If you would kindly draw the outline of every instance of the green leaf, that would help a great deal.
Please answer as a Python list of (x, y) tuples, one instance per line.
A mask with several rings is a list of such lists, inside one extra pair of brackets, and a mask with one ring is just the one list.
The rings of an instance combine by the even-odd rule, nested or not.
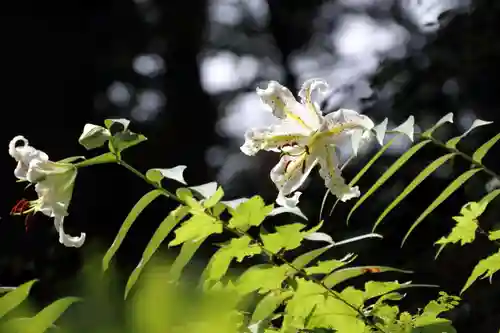
[(453, 217), (453, 218), (457, 223), (453, 228), (449, 235), (441, 238), (434, 244), (442, 244), (436, 256), (437, 257), (443, 248), (448, 244), (452, 244), (460, 242), (461, 247), (462, 246), (468, 243), (472, 243), (475, 239), (476, 232), (478, 226), (475, 220), (459, 216)]
[(126, 299), (130, 291), (137, 281), (143, 269), (152, 257), (164, 240), (173, 229), (189, 212), (189, 208), (185, 206), (180, 206), (169, 213), (169, 215), (164, 219), (151, 238), (142, 255), (141, 260), (129, 277), (125, 290), (124, 298)]
[(279, 289), (277, 290), (271, 291), (264, 296), (258, 303), (252, 315), (251, 322), (255, 323), (259, 321), (267, 319), (272, 316), (275, 310), (287, 299), (293, 296), (293, 291), (284, 291)]
[(85, 156), (73, 156), (71, 157), (70, 157), (57, 161), (57, 163), (73, 163), (75, 161), (80, 159), (85, 160)]
[(101, 126), (96, 125), (92, 124), (85, 124), (83, 131), (81, 135), (78, 140), (79, 143), (88, 150), (90, 150), (101, 147), (111, 138), (111, 134), (109, 130)]
[(54, 322), (75, 302), (81, 301), (81, 299), (76, 297), (68, 297), (57, 300), (46, 307), (32, 318), (29, 320), (28, 329), (24, 332), (29, 333), (42, 333), (46, 331), (53, 326)]
[(146, 177), (151, 181), (158, 184), (162, 181), (163, 178), (166, 178), (175, 180), (182, 184), (187, 185), (186, 181), (185, 181), (183, 173), (187, 167), (184, 165), (180, 165), (172, 168), (162, 169), (154, 168), (156, 169), (151, 169), (146, 172)]
[(500, 139), (500, 133), (498, 133), (498, 134), (488, 141), (479, 147), (473, 154), (472, 159), (477, 162), (481, 163), (484, 157), (488, 152)]
[(333, 247), (333, 245), (329, 245), (324, 247), (310, 251), (299, 256), (292, 261), (292, 265), (298, 269), (302, 269), (303, 268), (313, 261), (319, 257), (324, 253)]
[(236, 286), (239, 292), (244, 295), (256, 291), (260, 293), (265, 293), (276, 289), (280, 289), (283, 281), (286, 277), (286, 273), (291, 269), (285, 265), (279, 266), (275, 266), (268, 264), (261, 264), (259, 265), (255, 265), (246, 270), (239, 278), (237, 281)]
[(263, 242), (264, 247), (269, 251), (273, 253), (278, 253), (281, 249), (290, 250), (294, 249), (299, 247), (306, 233), (300, 231), (305, 228), (305, 225), (298, 223), (294, 223), (292, 224), (276, 227), (276, 232), (267, 234), (261, 234), (261, 238)]
[(436, 259), (440, 253), (447, 244), (461, 242), (461, 246), (474, 241), (478, 225), (477, 219), (484, 211), (486, 209), (487, 203), (483, 203), (469, 202), (462, 207), (460, 212), (461, 216), (452, 217), (457, 223), (450, 233), (447, 237), (443, 237), (434, 244), (442, 244), (437, 252)]
[(422, 133), (422, 136), (428, 138), (430, 138), (433, 132), (437, 129), (443, 125), (448, 122), (451, 123), (453, 123), (453, 113), (448, 113), (439, 120), (438, 121), (438, 122), (429, 129)]
[(480, 119), (475, 119), (470, 128), (461, 135), (448, 140), (445, 144), (447, 148), (455, 149), (457, 144), (459, 143), (462, 138), (466, 136), (474, 129), (481, 126), (487, 125), (493, 123), (490, 121), (484, 121)]
[(214, 206), (221, 200), (224, 195), (224, 191), (223, 191), (222, 187), (219, 187), (215, 193), (203, 202), (203, 206), (206, 208), (210, 208)]
[(206, 215), (205, 213), (205, 209), (200, 202), (196, 200), (193, 196), (193, 194), (190, 189), (186, 188), (178, 188), (176, 191), (176, 196), (189, 207), (192, 208), (190, 212), (194, 215)]
[(351, 216), (356, 209), (382, 185), (401, 167), (417, 152), (432, 140), (424, 140), (411, 148), (401, 156), (389, 167), (375, 183), (356, 203), (349, 213), (347, 219), (347, 224), (349, 221)]
[(333, 272), (322, 280), (325, 285), (329, 288), (331, 288), (340, 283), (352, 278), (368, 273), (381, 273), (391, 271), (403, 273), (412, 273), (414, 272), (394, 268), (385, 266), (361, 266), (357, 267), (352, 267), (340, 269)]
[(259, 226), (273, 209), (273, 204), (266, 206), (263, 200), (260, 196), (255, 196), (250, 199), (240, 204), (234, 209), (229, 210), (232, 216), (229, 222), (229, 227), (245, 231), (249, 229), (252, 226)]
[(374, 231), (377, 227), (388, 214), (408, 195), (421, 183), (431, 174), (438, 168), (446, 162), (451, 158), (457, 154), (455, 153), (450, 153), (439, 158), (434, 161), (430, 164), (421, 172), (417, 176), (390, 204), (382, 213), (378, 218), (375, 223), (372, 231)]
[(4, 317), (6, 314), (15, 308), (25, 300), (28, 296), (32, 286), (38, 280), (34, 280), (27, 282), (18, 287), (14, 290), (9, 292), (0, 298), (0, 318)]
[(447, 187), (427, 208), (417, 219), (410, 228), (403, 240), (401, 245), (402, 247), (411, 233), (422, 221), (428, 215), (445, 200), (454, 192), (476, 173), (482, 169), (477, 168), (476, 169), (468, 170), (458, 177), (451, 183)]
[(389, 295), (396, 295), (398, 291), (411, 288), (439, 288), (439, 285), (419, 284), (415, 284), (407, 283), (399, 284), (397, 281), (391, 282), (368, 281), (365, 285), (364, 301), (365, 302), (374, 298), (387, 296), (384, 299), (390, 299)]
[(169, 243), (169, 247), (178, 245), (188, 241), (197, 241), (205, 238), (215, 233), (222, 233), (223, 229), (222, 223), (210, 216), (205, 214), (201, 214), (199, 215), (194, 215), (188, 220), (183, 223), (180, 227), (175, 230), (176, 237)]
[(491, 282), (491, 278), (493, 274), (500, 270), (500, 251), (486, 258), (481, 260), (474, 268), (472, 273), (465, 284), (460, 293), (461, 294), (466, 290), (479, 278), (485, 278), (489, 277)]
[(387, 142), (370, 160), (356, 175), (349, 183), (349, 187), (350, 185), (351, 187), (357, 183), (361, 178), (369, 169), (382, 155), (394, 142), (396, 140), (397, 136)]
[(232, 260), (235, 259), (240, 263), (246, 257), (250, 257), (256, 254), (260, 254), (262, 251), (261, 247), (257, 244), (252, 244), (252, 239), (248, 236), (245, 235), (238, 238), (233, 239), (226, 245), (221, 248), (213, 255), (207, 268), (207, 277), (209, 280), (218, 281), (226, 274)]
[(146, 207), (154, 200), (158, 197), (163, 194), (161, 190), (152, 190), (146, 194), (137, 202), (129, 213), (119, 230), (117, 235), (115, 239), (110, 247), (104, 256), (102, 263), (102, 267), (103, 271), (106, 271), (112, 258), (115, 254), (122, 243), (130, 228), (137, 218)]
[(178, 281), (180, 278), (183, 270), (192, 258), (196, 252), (208, 236), (203, 238), (188, 242), (183, 243), (179, 254), (170, 268), (169, 275), (169, 281)]
[(306, 273), (309, 274), (329, 274), (334, 270), (343, 266), (347, 264), (348, 263), (338, 260), (333, 259), (331, 260), (323, 261), (319, 261), (315, 266), (307, 268), (305, 268)]
[(298, 328), (305, 328), (306, 322), (308, 318), (311, 319), (311, 313), (315, 314), (318, 306), (324, 307), (325, 299), (325, 289), (318, 284), (298, 277), (295, 281), (296, 281), (297, 286), (293, 295), (292, 299), (288, 300), (285, 310), (285, 313), (282, 326), (282, 332), (293, 332)]
[(500, 189), (498, 189), (491, 192), (485, 196), (480, 200), (480, 203), (488, 204), (497, 197), (500, 193)]
[(493, 241), (498, 240), (500, 239), (500, 230), (495, 230), (497, 231), (490, 231), (488, 237), (489, 239)]
[(94, 165), (99, 164), (115, 163), (117, 160), (116, 156), (112, 153), (108, 152), (92, 158), (88, 159), (85, 160), (81, 162), (75, 163), (75, 167), (82, 167)]
[(132, 131), (126, 131), (117, 133), (109, 140), (117, 153), (119, 153), (142, 142), (148, 140), (144, 135), (131, 132)]

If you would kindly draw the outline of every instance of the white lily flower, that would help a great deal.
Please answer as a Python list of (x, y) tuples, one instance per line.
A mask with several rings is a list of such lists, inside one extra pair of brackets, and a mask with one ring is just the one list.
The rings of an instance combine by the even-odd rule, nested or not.
[[(329, 87), (325, 81), (313, 79), (305, 82), (299, 93), (301, 102), (297, 101), (289, 90), (275, 81), (271, 81), (266, 89), (257, 89), (257, 93), (265, 104), (270, 107), (274, 116), (281, 120), (278, 124), (265, 128), (248, 130), (245, 136), (245, 142), (241, 148), (242, 152), (249, 156), (254, 155), (261, 150), (281, 152), (282, 156), (279, 162), (271, 171), (271, 178), (279, 190), (278, 199), (282, 202), (302, 185), (313, 168), (319, 163), (321, 177), (325, 180), (325, 184), (340, 200), (345, 201), (360, 195), (358, 187), (349, 187), (341, 176), (338, 159), (334, 147), (350, 140), (353, 153), (356, 154), (361, 143), (369, 137), (375, 125), (371, 119), (352, 110), (342, 109), (324, 116), (316, 103), (312, 99), (313, 89)], [(291, 203), (298, 198), (292, 198)]]
[[(53, 217), (56, 229), (59, 234), (59, 239), (60, 243), (66, 246), (78, 247), (82, 245), (85, 239), (85, 232), (78, 237), (72, 237), (64, 233), (63, 224), (64, 217), (68, 215), (68, 207), (70, 203), (77, 174), (77, 169), (72, 163), (62, 163), (50, 161), (47, 154), (34, 148), (29, 145), (28, 140), (21, 136), (17, 136), (9, 143), (9, 153), (18, 163), (15, 174), (19, 179), (26, 180), (35, 185), (35, 190), (39, 198), (30, 202), (29, 207), (24, 213), (39, 212), (49, 217)], [(21, 142), (21, 146), (15, 146)]]

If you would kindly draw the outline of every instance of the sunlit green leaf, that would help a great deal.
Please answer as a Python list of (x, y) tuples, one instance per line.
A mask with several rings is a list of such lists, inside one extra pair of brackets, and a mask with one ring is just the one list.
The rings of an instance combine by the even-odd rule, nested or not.
[(273, 209), (273, 204), (266, 206), (262, 198), (258, 196), (255, 196), (250, 199), (241, 203), (234, 209), (229, 209), (232, 216), (229, 222), (230, 227), (246, 231), (246, 230), (252, 226), (259, 226)]
[(478, 127), (490, 124), (493, 122), (489, 121), (484, 121), (480, 119), (479, 119), (474, 120), (474, 121), (469, 129), (459, 136), (450, 139), (445, 143), (446, 147), (450, 148), (455, 149), (457, 144), (459, 143), (461, 139), (468, 135), (472, 130)]
[(396, 197), (382, 213), (378, 218), (374, 225), (373, 230), (374, 232), (377, 227), (388, 214), (408, 195), (421, 183), (431, 174), (438, 168), (451, 158), (457, 154), (451, 153), (441, 157), (437, 159), (427, 166), (424, 170), (420, 172), (408, 186)]
[(42, 333), (46, 331), (53, 326), (56, 321), (72, 304), (76, 302), (81, 301), (81, 299), (74, 297), (68, 297), (57, 300), (46, 307), (29, 320), (28, 327), (25, 332), (30, 333)]
[(125, 297), (126, 299), (128, 294), (137, 281), (137, 280), (143, 269), (152, 257), (159, 247), (164, 240), (173, 229), (189, 212), (189, 208), (184, 206), (180, 206), (172, 211), (170, 213), (162, 222), (153, 235), (145, 249), (142, 255), (141, 260), (129, 277), (125, 290)]
[(496, 135), (491, 139), (479, 147), (473, 154), (472, 159), (477, 162), (481, 163), (484, 157), (488, 152), (500, 139), (500, 133)]
[(203, 206), (206, 208), (210, 208), (214, 206), (223, 198), (224, 194), (222, 187), (219, 187), (215, 193), (203, 202)]
[(205, 238), (215, 233), (222, 233), (223, 227), (221, 223), (212, 217), (208, 215), (203, 215), (194, 215), (188, 220), (182, 223), (180, 227), (175, 230), (176, 238), (169, 243), (169, 247), (178, 245), (188, 241), (197, 241)]
[(117, 161), (117, 159), (115, 155), (109, 152), (108, 152), (92, 158), (76, 163), (75, 164), (76, 167), (81, 167), (99, 164), (103, 164), (112, 163)]
[(290, 250), (299, 247), (303, 239), (308, 235), (314, 232), (321, 227), (321, 224), (307, 231), (300, 231), (306, 227), (304, 224), (297, 223), (290, 224), (276, 227), (276, 233), (261, 234), (261, 238), (263, 242), (265, 248), (273, 253), (278, 253), (281, 249)]
[(168, 275), (170, 281), (178, 281), (180, 278), (183, 270), (193, 257), (196, 252), (208, 236), (192, 241), (186, 242), (182, 244), (180, 253), (179, 253), (171, 267), (170, 266), (169, 277)]
[(38, 280), (32, 280), (21, 285), (14, 290), (9, 292), (0, 298), (0, 319), (24, 301), (28, 296), (32, 286)]
[(163, 194), (161, 190), (153, 190), (144, 195), (134, 206), (130, 212), (121, 226), (116, 237), (112, 244), (104, 256), (102, 263), (102, 268), (105, 272), (108, 269), (110, 261), (120, 246), (128, 232), (130, 228), (137, 218), (142, 211), (154, 200), (158, 197)]
[(429, 214), (445, 200), (461, 186), (470, 178), (476, 173), (482, 169), (478, 168), (476, 169), (468, 170), (455, 179), (453, 182), (448, 185), (446, 189), (442, 191), (442, 192), (427, 208), (417, 219), (410, 228), (402, 242), (402, 246), (404, 244), (411, 233)]
[(351, 216), (356, 209), (381, 186), (418, 151), (432, 140), (425, 140), (415, 145), (407, 151), (394, 162), (382, 175), (366, 193), (356, 202), (354, 206), (349, 213), (347, 219), (347, 224), (349, 221)]
[(231, 240), (229, 244), (225, 245), (214, 254), (211, 259), (208, 268), (208, 278), (216, 281), (221, 279), (226, 273), (232, 260), (235, 259), (240, 263), (245, 257), (249, 257), (261, 253), (262, 249), (258, 244), (252, 244), (252, 239), (248, 236), (245, 235)]
[(268, 264), (262, 264), (260, 265), (255, 265), (246, 270), (239, 278), (236, 284), (238, 291), (242, 294), (247, 294), (256, 291), (263, 293), (280, 288), (282, 283), (285, 278), (287, 273), (290, 269), (287, 265), (275, 266)]
[(310, 251), (299, 256), (292, 261), (292, 265), (298, 269), (302, 269), (303, 268), (316, 259), (331, 248), (332, 248), (332, 244), (324, 247)]
[(252, 315), (251, 322), (255, 323), (256, 322), (267, 319), (272, 316), (273, 312), (288, 298), (292, 297), (293, 293), (292, 291), (284, 291), (279, 289), (277, 290), (271, 291), (264, 296), (258, 303)]
[(460, 293), (461, 294), (466, 290), (479, 278), (485, 278), (489, 277), (491, 283), (491, 278), (496, 272), (500, 270), (500, 251), (486, 258), (481, 260), (474, 268), (472, 273), (465, 284)]
[(81, 135), (78, 140), (79, 143), (88, 150), (89, 150), (101, 147), (110, 139), (111, 135), (110, 131), (104, 127), (92, 124), (85, 124), (83, 131)]
[(358, 267), (341, 268), (335, 271), (330, 274), (323, 279), (323, 283), (328, 287), (331, 288), (340, 283), (352, 278), (368, 273), (381, 273), (390, 271), (404, 273), (412, 273), (411, 271), (403, 270), (395, 268), (384, 266), (360, 266)]
[(110, 142), (114, 148), (116, 152), (120, 153), (121, 152), (142, 142), (148, 140), (144, 135), (131, 132), (132, 131), (126, 131), (117, 133), (111, 137)]
[(332, 271), (345, 265), (347, 263), (342, 261), (333, 259), (331, 260), (323, 261), (319, 261), (316, 265), (311, 267), (305, 268), (306, 273), (309, 274), (328, 274), (332, 272)]

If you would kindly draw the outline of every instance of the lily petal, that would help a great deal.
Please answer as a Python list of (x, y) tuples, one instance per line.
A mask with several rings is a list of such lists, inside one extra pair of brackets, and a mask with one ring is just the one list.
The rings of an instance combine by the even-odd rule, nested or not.
[(80, 236), (71, 236), (65, 233), (63, 225), (64, 221), (64, 216), (56, 216), (54, 219), (54, 225), (59, 234), (59, 242), (65, 246), (68, 247), (73, 247), (77, 248), (81, 247), (84, 243), (86, 238), (86, 234), (81, 232)]
[(373, 122), (370, 118), (355, 111), (347, 109), (341, 109), (325, 116), (325, 123), (328, 128), (328, 133), (331, 134), (329, 143), (338, 145), (342, 144), (346, 140), (350, 140), (353, 153), (356, 156), (360, 146), (368, 140), (370, 136), (370, 130), (372, 130), (374, 126)]
[(340, 169), (334, 146), (325, 145), (320, 153), (319, 161), (320, 167), (319, 174), (325, 181), (325, 186), (339, 199), (344, 202), (350, 199), (361, 196), (358, 186), (351, 187), (344, 182), (346, 181), (342, 178)]
[(302, 104), (306, 106), (310, 111), (312, 116), (320, 120), (322, 113), (318, 105), (314, 101), (312, 97), (312, 93), (316, 90), (321, 93), (325, 93), (329, 90), (329, 86), (327, 82), (321, 79), (317, 79), (313, 78), (315, 79), (310, 79), (305, 81), (302, 86), (298, 94), (300, 98)]
[(271, 108), (273, 115), (280, 119), (287, 119), (292, 121), (311, 132), (317, 130), (320, 124), (320, 119), (316, 113), (308, 110), (307, 106), (298, 102), (288, 88), (284, 87), (276, 81), (270, 81), (266, 89), (256, 88), (257, 93), (263, 102), (264, 103)]
[(300, 128), (294, 124), (286, 121), (279, 125), (276, 125), (261, 129), (251, 129), (245, 133), (245, 143), (239, 148), (243, 153), (251, 157), (261, 150), (280, 152), (284, 146), (293, 146), (307, 142), (307, 137), (308, 133), (304, 133), (303, 129)]
[(296, 191), (291, 197), (287, 197), (285, 196), (280, 192), (276, 200), (276, 203), (281, 206), (284, 207), (292, 208), (297, 206), (299, 201), (299, 198), (302, 193), (300, 191)]
[(304, 152), (299, 155), (283, 155), (278, 163), (271, 171), (270, 176), (272, 181), (273, 181), (280, 192), (278, 196), (287, 196), (297, 190), (304, 182), (314, 167), (317, 163), (317, 158), (313, 155)]

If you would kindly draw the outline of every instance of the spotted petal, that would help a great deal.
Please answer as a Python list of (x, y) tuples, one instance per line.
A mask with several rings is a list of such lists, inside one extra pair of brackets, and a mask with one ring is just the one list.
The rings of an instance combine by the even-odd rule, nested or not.
[(243, 153), (249, 156), (254, 156), (259, 150), (273, 151), (280, 152), (285, 147), (292, 147), (298, 145), (306, 144), (308, 137), (308, 133), (303, 131), (305, 130), (297, 125), (288, 121), (281, 122), (281, 124), (259, 129), (250, 129), (245, 134), (245, 142), (240, 148)]
[(308, 131), (311, 132), (315, 131), (320, 125), (320, 118), (316, 112), (312, 112), (306, 105), (299, 103), (288, 89), (275, 81), (270, 81), (266, 89), (257, 88), (257, 93), (263, 102), (272, 109), (273, 115), (280, 119), (287, 119), (294, 122)]
[(322, 113), (318, 105), (314, 100), (312, 96), (312, 93), (317, 90), (318, 92), (323, 93), (328, 92), (329, 86), (327, 82), (321, 79), (309, 79), (304, 82), (298, 94), (301, 100), (301, 103), (306, 106), (311, 113), (312, 117), (315, 114), (317, 118), (321, 118)]
[(279, 191), (278, 197), (287, 196), (299, 188), (304, 182), (314, 167), (317, 163), (316, 157), (305, 151), (297, 155), (283, 155), (279, 162), (271, 171), (270, 175), (271, 179), (275, 184)]
[(358, 186), (352, 187), (347, 185), (341, 175), (338, 158), (337, 158), (334, 146), (329, 145), (325, 145), (322, 149), (317, 151), (320, 154), (318, 160), (319, 160), (320, 168), (319, 172), (321, 177), (325, 180), (325, 185), (331, 192), (331, 193), (344, 202), (350, 199), (361, 196)]
[(328, 131), (326, 132), (331, 134), (329, 143), (339, 145), (349, 140), (352, 148), (353, 154), (356, 155), (360, 146), (370, 138), (370, 130), (374, 128), (374, 123), (370, 118), (355, 111), (347, 109), (341, 109), (325, 116), (325, 126), (328, 126)]

